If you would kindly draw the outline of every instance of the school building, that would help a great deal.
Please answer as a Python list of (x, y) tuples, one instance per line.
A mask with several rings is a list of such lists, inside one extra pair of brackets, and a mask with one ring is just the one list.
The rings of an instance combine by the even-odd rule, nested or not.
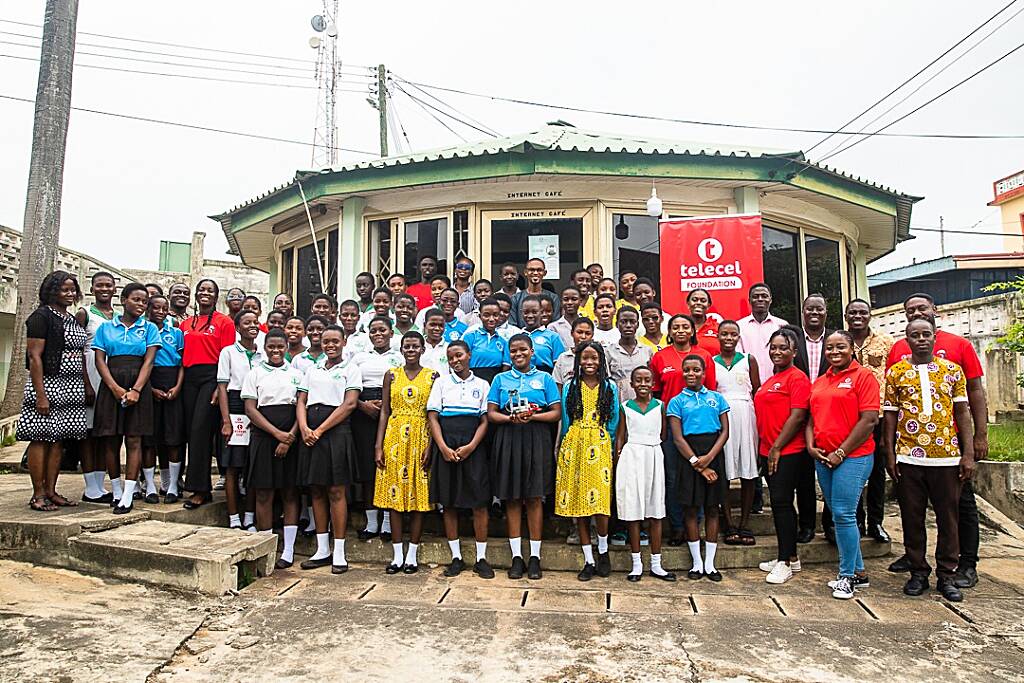
[[(212, 218), (220, 223), (232, 250), (248, 265), (270, 273), (270, 290), (292, 293), (300, 312), (308, 311), (311, 295), (325, 290), (344, 298), (352, 296), (355, 274), (366, 269), (382, 279), (397, 271), (415, 279), (419, 256), (436, 255), (441, 271), (450, 275), (454, 258), (466, 254), (477, 263), (476, 277), (495, 278), (503, 262), (521, 265), (540, 248), (557, 257), (549, 268), (550, 282), (557, 291), (573, 270), (600, 261), (610, 277), (627, 268), (659, 281), (659, 218), (759, 212), (762, 217), (765, 278), (775, 291), (775, 314), (798, 321), (798, 303), (807, 292), (822, 291), (832, 302), (830, 317), (836, 316), (848, 299), (868, 296), (866, 264), (894, 250), (898, 243), (908, 239), (912, 205), (921, 199), (808, 161), (802, 153), (630, 137), (584, 131), (559, 121), (530, 133), (315, 171), (299, 171), (290, 181)], [(654, 187), (662, 201), (661, 216), (650, 216), (645, 205)]]

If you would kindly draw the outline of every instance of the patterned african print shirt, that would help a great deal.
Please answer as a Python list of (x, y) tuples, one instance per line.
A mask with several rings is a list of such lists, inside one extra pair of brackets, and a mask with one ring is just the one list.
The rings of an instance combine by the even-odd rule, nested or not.
[(929, 364), (914, 365), (907, 358), (893, 365), (886, 374), (885, 393), (883, 410), (897, 413), (896, 444), (895, 449), (898, 463), (933, 466), (957, 466), (961, 460), (954, 417), (954, 404), (968, 401), (964, 373), (958, 365), (935, 356)]
[(855, 358), (859, 364), (868, 369), (878, 382), (880, 391), (880, 400), (884, 401), (886, 365), (889, 354), (895, 342), (892, 336), (884, 332), (870, 331), (862, 346), (855, 346)]

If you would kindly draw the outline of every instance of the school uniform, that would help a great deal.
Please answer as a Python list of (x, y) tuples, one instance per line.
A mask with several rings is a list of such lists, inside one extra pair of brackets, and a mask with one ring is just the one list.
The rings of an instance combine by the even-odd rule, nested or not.
[(346, 342), (342, 354), (343, 360), (348, 360), (361, 353), (372, 351), (373, 346), (366, 332), (358, 332), (350, 336), (346, 337)]
[(321, 351), (318, 355), (314, 356), (307, 350), (290, 359), (290, 364), (292, 368), (299, 372), (300, 375), (304, 375), (307, 370), (319, 362), (326, 358), (325, 354)]
[(400, 331), (396, 325), (393, 329), (393, 333), (390, 344), (391, 349), (398, 351), (400, 351), (403, 336), (408, 332), (417, 332), (422, 334), (422, 329), (417, 326), (414, 323), (407, 332)]
[[(167, 391), (175, 386), (181, 365), (181, 357), (184, 345), (184, 338), (181, 330), (176, 327), (171, 319), (167, 318), (159, 332), (160, 345), (157, 350), (150, 378), (151, 388)], [(144, 437), (143, 442), (146, 447), (165, 446), (176, 447), (184, 444), (185, 432), (185, 423), (184, 411), (180, 392), (174, 400), (153, 400), (153, 417), (154, 427), (152, 436)]]
[(634, 398), (635, 394), (631, 384), (631, 376), (634, 369), (643, 366), (649, 366), (653, 353), (650, 348), (637, 342), (630, 352), (618, 341), (613, 343), (603, 345), (608, 359), (610, 368), (614, 366), (615, 370), (608, 375), (616, 383), (621, 399), (625, 401)]
[(153, 398), (149, 381), (143, 387), (135, 387), (148, 348), (162, 346), (157, 327), (144, 318), (139, 318), (130, 325), (126, 325), (119, 314), (112, 319), (100, 325), (92, 342), (92, 349), (105, 352), (108, 369), (115, 383), (124, 389), (139, 388), (138, 402), (125, 408), (102, 381), (95, 399), (96, 409), (93, 431), (93, 436), (151, 436), (153, 432)]
[(607, 330), (603, 330), (595, 326), (593, 340), (604, 345), (615, 343), (617, 343), (620, 339), (621, 334), (615, 326)]
[[(503, 500), (537, 498), (552, 494), (554, 490), (554, 467), (553, 432), (551, 424), (532, 421), (527, 423), (497, 425), (493, 439), (491, 477), (494, 495)], [(487, 401), (509, 415), (516, 402), (529, 403), (548, 410), (557, 409), (560, 402), (559, 390), (551, 375), (533, 368), (524, 373), (515, 369), (499, 373), (491, 384)]]
[[(427, 411), (437, 413), (444, 443), (453, 449), (471, 442), (480, 423), (480, 417), (487, 412), (487, 399), (490, 389), (489, 383), (471, 373), (465, 380), (448, 371), (434, 382), (427, 403)], [(487, 447), (488, 439), (484, 438), (468, 459), (458, 462), (449, 462), (442, 457), (436, 443), (431, 448), (430, 481), (430, 503), (448, 507), (469, 509), (489, 506), (492, 500), (489, 453)]]
[(620, 521), (641, 521), (645, 519), (662, 519), (665, 515), (665, 481), (664, 458), (662, 450), (662, 402), (652, 397), (646, 411), (642, 411), (633, 399), (622, 403), (622, 413), (626, 423), (627, 439), (621, 450), (615, 470), (615, 497), (617, 516)]
[[(723, 396), (702, 386), (697, 392), (687, 387), (668, 403), (667, 416), (680, 419), (683, 437), (696, 456), (702, 457), (711, 450), (721, 431), (720, 415), (729, 412), (729, 405)], [(719, 476), (715, 483), (709, 483), (687, 462), (679, 462), (677, 496), (683, 507), (696, 507), (722, 504), (725, 500), (726, 484), (724, 456), (720, 453), (712, 461), (709, 466)], [(676, 450), (676, 457), (683, 456)]]
[(572, 336), (572, 324), (564, 316), (551, 322), (545, 329), (556, 333), (562, 341), (563, 345), (566, 350), (574, 348), (575, 345)]
[[(435, 309), (441, 310), (440, 305), (430, 305), (420, 310), (417, 314), (414, 320), (414, 324), (420, 329), (425, 328), (426, 315), (430, 310)], [(457, 308), (454, 312), (454, 320), (469, 325), (466, 321), (467, 315), (462, 310)]]
[(539, 328), (527, 333), (533, 342), (533, 365), (543, 372), (550, 374), (553, 370), (556, 359), (565, 351), (565, 347), (557, 333)]
[(226, 385), (228, 409), (232, 433), (220, 454), (218, 461), (219, 469), (238, 468), (244, 470), (248, 469), (249, 419), (245, 414), (244, 405), (241, 395), (241, 390), (246, 377), (254, 366), (265, 360), (258, 348), (250, 352), (238, 342), (221, 350), (218, 363), (217, 376), (217, 385)]
[(469, 327), (457, 317), (450, 321), (446, 321), (443, 336), (444, 341), (450, 343), (461, 339)]
[[(405, 361), (399, 352), (390, 349), (383, 353), (372, 350), (360, 353), (352, 357), (347, 363), (358, 367), (360, 374), (360, 401), (382, 400), (383, 375), (391, 369), (404, 366)], [(378, 418), (371, 418), (357, 408), (350, 417), (352, 436), (356, 451), (357, 482), (373, 484), (376, 480), (377, 468), (375, 458), (375, 448), (378, 425)]]
[[(359, 482), (359, 465), (350, 420), (345, 420), (323, 435), (312, 448), (300, 443), (299, 450), (298, 485), (303, 486), (318, 486), (327, 487), (353, 484)], [(325, 363), (320, 363), (309, 369), (297, 388), (298, 392), (306, 392), (306, 420), (309, 430), (317, 429), (344, 401), (348, 390), (363, 390), (363, 381), (359, 365), (352, 361), (344, 361), (329, 368)]]
[[(261, 360), (246, 376), (240, 392), (241, 400), (255, 400), (259, 413), (276, 428), (286, 432), (291, 431), (295, 425), (297, 392), (304, 376), (297, 368), (286, 363), (278, 367)], [(284, 457), (276, 457), (275, 452), (279, 442), (269, 433), (251, 424), (247, 477), (248, 487), (256, 489), (280, 489), (298, 486), (298, 437), (292, 444)]]
[(427, 341), (425, 341), (425, 349), (420, 361), (422, 366), (434, 370), (444, 377), (448, 372), (448, 365), (447, 352), (449, 344), (442, 339), (438, 344), (432, 345)]
[(493, 382), (494, 378), (503, 370), (503, 366), (511, 365), (507, 338), (503, 338), (498, 332), (488, 333), (481, 327), (466, 333), (462, 340), (469, 346), (471, 354), (470, 368), (475, 375), (489, 382)]

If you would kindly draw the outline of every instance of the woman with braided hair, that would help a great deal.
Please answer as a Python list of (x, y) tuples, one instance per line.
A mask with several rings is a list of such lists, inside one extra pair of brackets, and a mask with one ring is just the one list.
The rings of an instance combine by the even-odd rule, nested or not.
[[(602, 577), (610, 576), (611, 566), (608, 551), (608, 531), (611, 495), (613, 439), (620, 415), (617, 385), (608, 377), (604, 350), (600, 343), (589, 341), (577, 347), (573, 378), (563, 389), (562, 439), (556, 463), (555, 498), (555, 513), (560, 516), (576, 518), (585, 563), (578, 575), (579, 581), (589, 581), (596, 574)], [(598, 558), (595, 564), (590, 536), (590, 517), (595, 518), (598, 536)]]

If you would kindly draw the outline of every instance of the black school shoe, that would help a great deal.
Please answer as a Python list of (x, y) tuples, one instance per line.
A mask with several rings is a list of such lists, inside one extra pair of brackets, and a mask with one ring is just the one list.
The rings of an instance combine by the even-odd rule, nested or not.
[(903, 573), (911, 571), (911, 566), (908, 558), (904, 555), (891, 563), (887, 569), (889, 572), (896, 573)]
[(179, 494), (175, 493), (166, 493), (163, 500), (164, 504), (174, 504), (179, 502), (180, 498)]
[(114, 515), (121, 515), (131, 513), (134, 506), (130, 504), (126, 507), (119, 505), (115, 506), (112, 511)]
[(106, 492), (101, 496), (94, 498), (89, 497), (83, 493), (81, 500), (83, 502), (97, 504), (110, 504), (113, 500), (113, 496), (111, 492)]
[(964, 567), (957, 569), (952, 580), (954, 586), (960, 589), (966, 589), (975, 587), (978, 582), (978, 576), (975, 567)]
[(701, 571), (690, 570), (687, 574), (688, 580), (700, 580), (706, 575)]
[(474, 563), (473, 572), (483, 579), (491, 579), (495, 578), (495, 573), (485, 558)]
[(284, 560), (280, 558), (275, 562), (275, 569), (281, 570), (289, 568), (293, 566), (293, 562)]
[(867, 536), (880, 543), (886, 543), (891, 542), (891, 538), (886, 530), (883, 528), (881, 524), (873, 524), (868, 526), (867, 531)]
[(466, 565), (462, 558), (454, 558), (447, 568), (443, 571), (443, 576), (448, 577), (455, 577), (465, 570)]
[(626, 578), (629, 582), (635, 583), (641, 581), (643, 574), (639, 573), (640, 574), (628, 574)]
[(410, 575), (418, 572), (418, 564), (404, 564), (401, 571), (405, 574)]
[(603, 553), (598, 553), (596, 567), (596, 571), (597, 575), (603, 578), (609, 577), (611, 572), (611, 567), (610, 556), (608, 552)]
[(927, 576), (920, 576), (912, 575), (905, 584), (903, 591), (905, 595), (916, 597), (922, 595), (929, 587), (929, 582)]
[(579, 581), (584, 582), (590, 581), (595, 575), (595, 568), (594, 564), (590, 563), (585, 563), (585, 564), (581, 571), (578, 573), (577, 578)]
[(531, 556), (528, 563), (527, 575), (528, 579), (534, 580), (538, 580), (542, 578), (542, 571), (540, 565), (540, 561), (539, 557)]
[(327, 557), (316, 559), (308, 559), (300, 563), (300, 568), (304, 570), (310, 570), (330, 565), (332, 562), (332, 558), (329, 554)]
[(391, 575), (397, 574), (401, 571), (402, 567), (393, 563), (388, 565), (388, 566), (385, 570), (386, 574)]
[(714, 582), (722, 582), (723, 578), (722, 574), (716, 570), (712, 572), (704, 574), (708, 579)]
[(161, 501), (157, 493), (149, 493), (144, 497), (144, 502), (148, 504), (157, 504)]
[(349, 568), (348, 564), (336, 565), (332, 564), (332, 574), (342, 574), (347, 572)]
[[(815, 533), (814, 529), (800, 529), (797, 535), (797, 542), (801, 544), (809, 543), (814, 539)], [(827, 531), (826, 534), (827, 537)]]
[(521, 557), (515, 557), (512, 561), (511, 565), (507, 572), (508, 579), (522, 579), (526, 571), (526, 567), (525, 563)]
[(370, 540), (379, 536), (379, 532), (371, 532), (364, 529), (357, 532), (357, 536), (358, 540), (362, 541), (366, 541)]
[(945, 599), (950, 602), (960, 602), (964, 599), (961, 590), (957, 587), (952, 579), (944, 579), (937, 582), (937, 591), (940, 592)]
[(654, 578), (664, 581), (669, 582), (676, 582), (677, 578), (676, 574), (672, 572), (667, 572), (664, 574), (659, 574), (649, 571), (648, 574)]

